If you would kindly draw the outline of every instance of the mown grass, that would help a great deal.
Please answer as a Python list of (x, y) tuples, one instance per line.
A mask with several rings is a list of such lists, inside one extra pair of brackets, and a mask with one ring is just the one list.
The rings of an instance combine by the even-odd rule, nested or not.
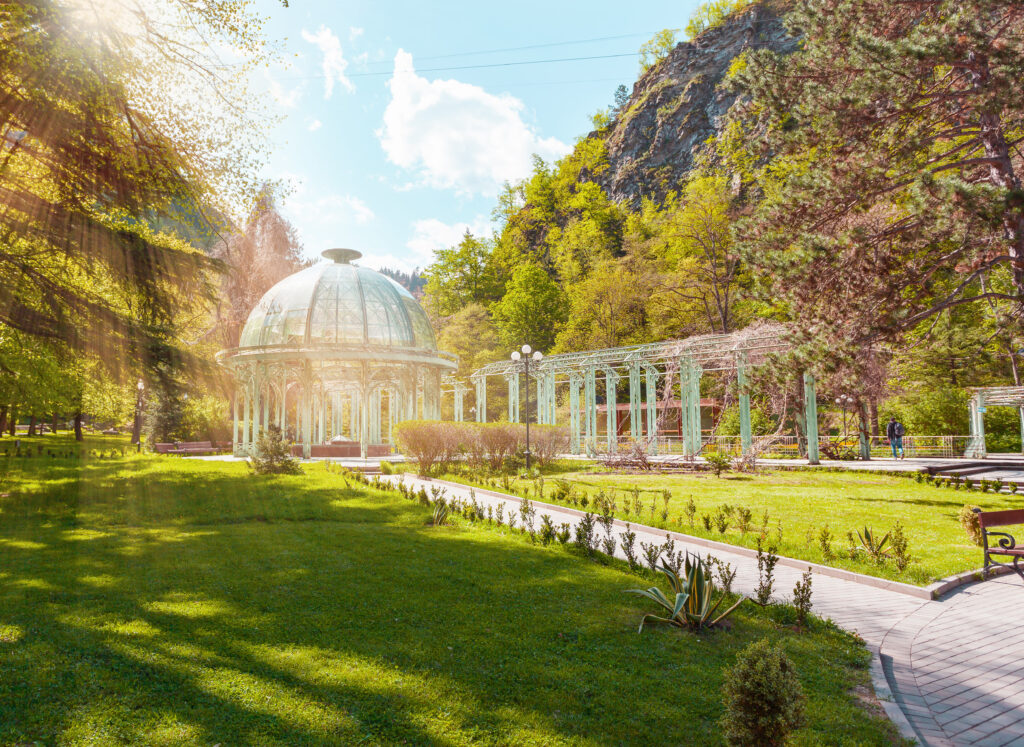
[[(991, 510), (1024, 506), (1024, 495), (1000, 495), (932, 486), (904, 477), (866, 472), (806, 470), (766, 471), (752, 475), (725, 472), (719, 479), (711, 474), (620, 474), (597, 471), (569, 473), (544, 478), (545, 501), (571, 505), (554, 499), (558, 479), (568, 480), (579, 495), (587, 494), (590, 505), (599, 491), (616, 498), (616, 515), (624, 520), (677, 530), (684, 533), (753, 548), (765, 513), (768, 512), (767, 543), (777, 543), (779, 554), (923, 586), (953, 574), (982, 567), (982, 550), (970, 542), (956, 516), (965, 503)], [(913, 563), (901, 573), (891, 561), (880, 565), (862, 553), (851, 560), (847, 533), (861, 531), (866, 526), (882, 534), (891, 531), (898, 519), (903, 526)], [(725, 533), (703, 530), (702, 514), (714, 515), (724, 505), (750, 508), (756, 529), (742, 534), (734, 517)], [(530, 498), (536, 498), (539, 485), (535, 480), (514, 479), (510, 485), (515, 492), (531, 491)], [(832, 535), (832, 557), (824, 556), (817, 537), (827, 524)], [(639, 487), (644, 508), (639, 516), (632, 509), (631, 489)], [(663, 489), (670, 491), (668, 522), (661, 521)], [(691, 497), (697, 509), (693, 527), (686, 516), (686, 507)], [(451, 479), (465, 481), (465, 477), (450, 475)]]
[(781, 623), (785, 617), (745, 605), (732, 619), (732, 629), (698, 637), (667, 628), (635, 632), (644, 604), (622, 590), (645, 583), (618, 568), (583, 560), (562, 549), (535, 546), (504, 528), (426, 526), (428, 510), (393, 493), (356, 486), (318, 466), (294, 477), (253, 477), (244, 465), (142, 456), (112, 459), (0, 461), (4, 476), (0, 502), (0, 743), (63, 744), (719, 744), (721, 674), (743, 646), (764, 637), (778, 641), (796, 662), (808, 699), (809, 724), (796, 735), (795, 744), (888, 744), (894, 731), (856, 696), (867, 687), (867, 652), (858, 640), (819, 621), (802, 634)]

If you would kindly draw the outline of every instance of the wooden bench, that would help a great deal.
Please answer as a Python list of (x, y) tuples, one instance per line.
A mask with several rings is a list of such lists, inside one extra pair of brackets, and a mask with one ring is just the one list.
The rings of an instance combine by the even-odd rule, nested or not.
[(215, 444), (210, 441), (197, 441), (195, 442), (154, 443), (154, 451), (159, 454), (184, 455), (197, 455), (214, 454), (226, 449), (222, 444)]
[[(982, 531), (984, 554), (984, 570), (987, 575), (990, 566), (998, 566), (1008, 568), (1014, 571), (1024, 579), (1024, 568), (1019, 563), (1024, 557), (1024, 547), (1017, 546), (1015, 539), (1010, 533), (995, 531), (990, 531), (989, 527), (1002, 527), (1020, 524), (1024, 524), (1024, 509), (993, 511), (984, 511), (974, 508), (979, 520), (979, 524)], [(1012, 563), (992, 560), (991, 555), (1004, 556), (1007, 560), (1012, 557)], [(989, 537), (998, 537), (995, 546), (990, 546)]]

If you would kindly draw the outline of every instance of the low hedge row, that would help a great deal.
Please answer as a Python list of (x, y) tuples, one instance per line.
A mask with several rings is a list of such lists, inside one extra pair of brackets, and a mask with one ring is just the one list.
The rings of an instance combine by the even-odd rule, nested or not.
[[(505, 460), (526, 450), (526, 428), (524, 424), (426, 421), (405, 421), (396, 424), (393, 431), (396, 442), (403, 454), (418, 461), (420, 474), (428, 474), (436, 467), (444, 467), (458, 460), (464, 460), (475, 466), (500, 469)], [(569, 449), (569, 431), (565, 426), (530, 425), (530, 453), (538, 464), (544, 464)]]

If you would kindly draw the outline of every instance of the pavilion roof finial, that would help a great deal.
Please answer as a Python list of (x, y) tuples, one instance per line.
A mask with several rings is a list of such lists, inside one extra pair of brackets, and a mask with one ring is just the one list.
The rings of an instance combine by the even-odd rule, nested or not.
[(363, 256), (360, 251), (346, 248), (330, 248), (322, 252), (322, 256), (339, 264), (349, 264)]

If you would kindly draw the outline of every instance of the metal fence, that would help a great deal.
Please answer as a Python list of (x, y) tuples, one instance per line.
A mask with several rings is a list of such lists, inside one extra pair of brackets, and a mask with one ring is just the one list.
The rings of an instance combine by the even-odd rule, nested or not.
[[(963, 456), (969, 440), (969, 435), (929, 435), (909, 436), (903, 438), (904, 457), (927, 457), (950, 458)], [(754, 451), (762, 458), (800, 458), (800, 451), (797, 437), (793, 435), (755, 436), (753, 440)], [(823, 458), (835, 458), (854, 459), (859, 458), (859, 441), (857, 437), (843, 437), (821, 436), (819, 440), (819, 450)], [(740, 436), (704, 436), (702, 454), (714, 451), (734, 455), (741, 454)], [(657, 440), (658, 454), (683, 454), (683, 440), (676, 436), (660, 436)], [(892, 457), (892, 452), (887, 439), (879, 437), (870, 437), (870, 452), (872, 457)]]

